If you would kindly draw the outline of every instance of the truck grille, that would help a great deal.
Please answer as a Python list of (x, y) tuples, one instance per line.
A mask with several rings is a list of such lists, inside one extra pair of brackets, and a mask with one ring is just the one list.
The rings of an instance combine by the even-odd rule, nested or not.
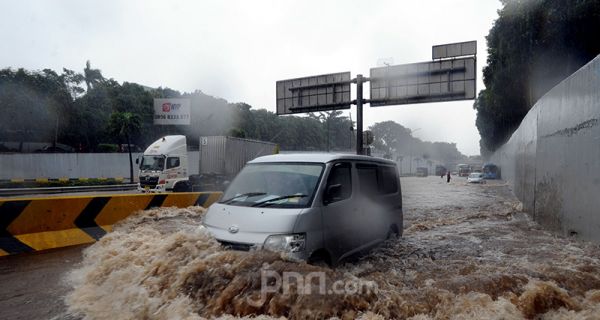
[(156, 187), (156, 186), (158, 183), (158, 177), (147, 177), (143, 176), (139, 178), (140, 182), (140, 185), (143, 189), (143, 187), (148, 186), (152, 188)]

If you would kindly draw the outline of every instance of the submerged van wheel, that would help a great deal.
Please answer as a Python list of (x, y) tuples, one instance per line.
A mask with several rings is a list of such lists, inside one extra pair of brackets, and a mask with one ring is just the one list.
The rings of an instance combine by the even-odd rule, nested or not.
[(395, 225), (391, 225), (387, 235), (387, 238), (385, 239), (396, 239), (400, 237), (399, 231), (397, 226), (394, 224)]
[(321, 249), (314, 252), (309, 258), (307, 262), (312, 265), (318, 266), (321, 267), (331, 267), (331, 259), (327, 251)]

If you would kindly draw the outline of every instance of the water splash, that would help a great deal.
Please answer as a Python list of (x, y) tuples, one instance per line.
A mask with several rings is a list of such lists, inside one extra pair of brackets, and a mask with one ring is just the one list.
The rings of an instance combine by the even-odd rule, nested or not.
[[(182, 319), (250, 317), (306, 319), (310, 318), (373, 319), (404, 318), (425, 319), (594, 319), (600, 312), (600, 249), (594, 245), (557, 237), (545, 231), (518, 210), (519, 206), (508, 194), (506, 186), (456, 186), (436, 185), (440, 190), (428, 198), (415, 194), (420, 202), (412, 202), (411, 190), (419, 190), (428, 179), (404, 179), (406, 227), (403, 238), (391, 240), (357, 261), (345, 264), (333, 270), (291, 260), (280, 254), (259, 251), (245, 252), (224, 250), (200, 225), (204, 210), (200, 208), (150, 210), (131, 217), (116, 227), (114, 231), (86, 250), (82, 266), (72, 271), (68, 279), (74, 289), (66, 299), (71, 313), (86, 319)], [(379, 291), (360, 294), (313, 294), (309, 295), (270, 293), (263, 304), (249, 304), (249, 299), (259, 298), (261, 283), (260, 272), (265, 266), (278, 272), (293, 271), (302, 274), (318, 271), (326, 272), (328, 285), (337, 280), (375, 281)], [(459, 190), (460, 204), (452, 196)]]

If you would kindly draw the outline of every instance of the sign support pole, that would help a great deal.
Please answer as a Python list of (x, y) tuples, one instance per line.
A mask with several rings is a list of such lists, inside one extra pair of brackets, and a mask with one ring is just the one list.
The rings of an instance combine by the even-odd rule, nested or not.
[(357, 97), (356, 101), (357, 109), (357, 127), (356, 148), (356, 155), (363, 155), (363, 80), (363, 76), (359, 73), (356, 78), (357, 90)]

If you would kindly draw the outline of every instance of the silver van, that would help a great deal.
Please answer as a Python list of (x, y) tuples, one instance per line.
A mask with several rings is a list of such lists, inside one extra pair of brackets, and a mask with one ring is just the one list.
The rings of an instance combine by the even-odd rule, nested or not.
[(395, 162), (384, 159), (366, 156), (335, 154), (280, 154), (256, 158), (248, 163), (227, 188), (221, 200), (210, 207), (203, 222), (204, 226), (224, 245), (233, 249), (248, 250), (253, 247), (286, 252), (297, 258), (307, 260), (312, 263), (323, 262), (334, 266), (345, 258), (373, 247), (393, 235), (401, 236), (403, 228), (402, 201), (400, 183)]

